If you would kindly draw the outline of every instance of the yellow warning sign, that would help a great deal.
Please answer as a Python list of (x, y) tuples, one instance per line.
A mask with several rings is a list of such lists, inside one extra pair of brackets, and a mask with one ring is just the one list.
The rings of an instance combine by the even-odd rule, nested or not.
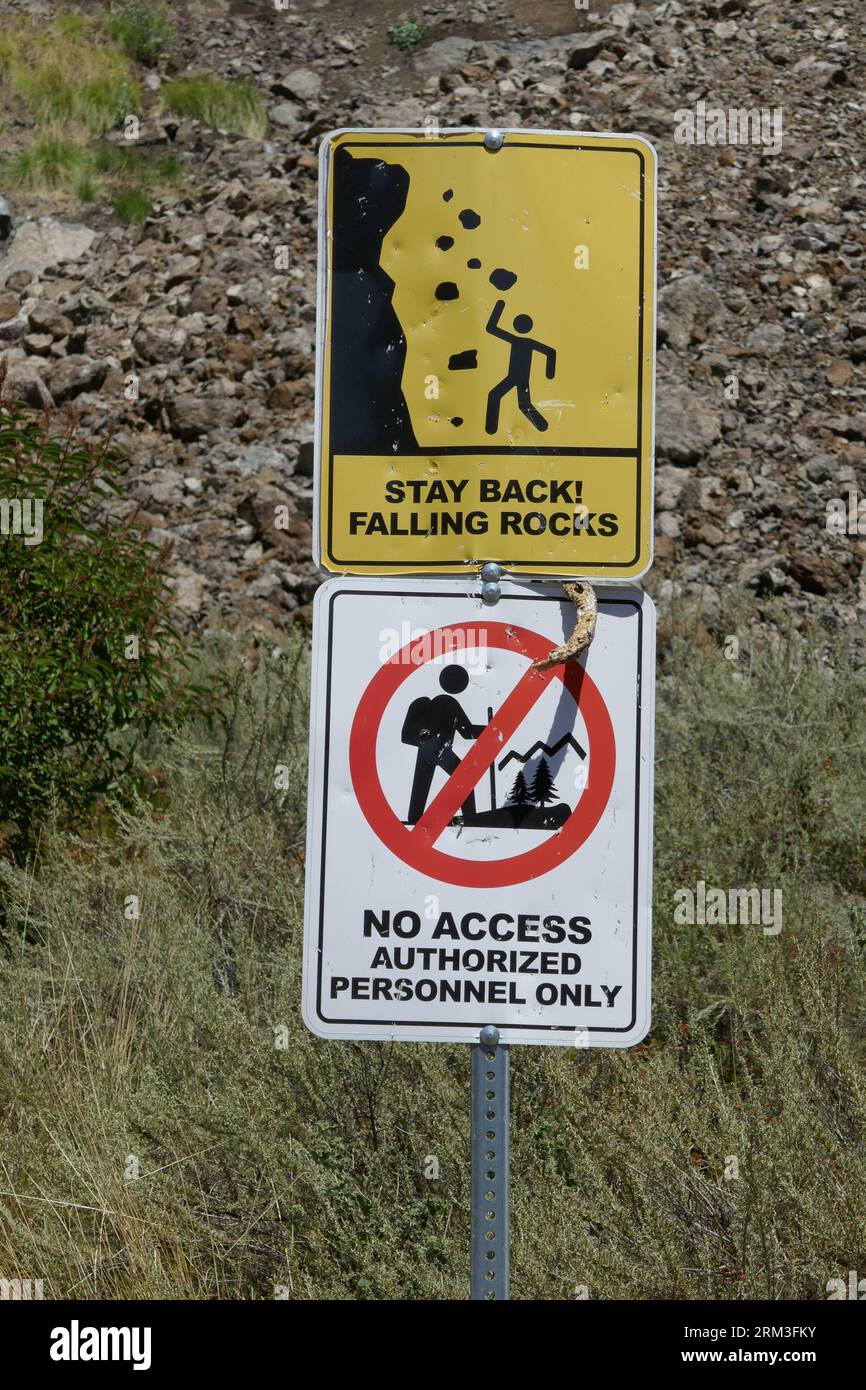
[(626, 578), (642, 575), (651, 562), (655, 232), (655, 154), (642, 138), (509, 130), (499, 142), (480, 132), (343, 131), (326, 136), (322, 149), (317, 498), (320, 564), (330, 571), (353, 573), (453, 573), (492, 560), (517, 573)]

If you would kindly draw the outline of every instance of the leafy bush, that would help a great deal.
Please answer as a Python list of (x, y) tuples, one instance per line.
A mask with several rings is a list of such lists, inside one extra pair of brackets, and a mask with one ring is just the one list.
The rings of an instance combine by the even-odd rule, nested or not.
[(68, 821), (77, 819), (105, 794), (129, 792), (138, 773), (137, 744), (151, 727), (179, 722), (206, 692), (183, 682), (180, 637), (168, 614), (170, 595), (165, 572), (166, 553), (145, 541), (131, 520), (121, 521), (106, 508), (118, 492), (119, 460), (106, 446), (80, 440), (73, 423), (57, 434), (50, 419), (16, 406), (0, 405), (0, 693), (0, 850), (16, 854), (28, 850), (47, 810), (55, 803)]
[(413, 19), (408, 19), (392, 24), (388, 27), (388, 37), (390, 42), (400, 50), (409, 51), (418, 45), (424, 37), (424, 30), (421, 24)]
[(265, 105), (260, 92), (245, 78), (226, 83), (210, 75), (186, 75), (165, 83), (159, 91), (164, 110), (185, 117), (199, 120), (215, 129), (257, 137), (263, 136), (267, 122)]
[(130, 58), (145, 65), (154, 66), (164, 57), (170, 48), (173, 38), (173, 29), (164, 5), (146, 0), (126, 0), (119, 11), (109, 16), (104, 23), (109, 36), (121, 45)]

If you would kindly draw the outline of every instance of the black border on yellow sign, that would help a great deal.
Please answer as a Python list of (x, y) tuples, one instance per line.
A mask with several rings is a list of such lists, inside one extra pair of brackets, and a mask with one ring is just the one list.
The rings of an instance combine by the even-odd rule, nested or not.
[[(638, 158), (640, 167), (639, 260), (636, 447), (621, 448), (581, 446), (548, 448), (459, 445), (401, 450), (400, 457), (432, 458), (457, 454), (477, 457), (487, 455), (533, 456), (543, 453), (548, 456), (629, 458), (636, 460), (635, 551), (629, 560), (603, 562), (603, 566), (589, 566), (594, 570), (602, 568), (601, 580), (608, 571), (631, 569), (639, 562), (641, 545), (643, 382), (646, 211), (645, 160), (642, 150), (626, 146), (574, 143), (566, 147), (577, 152), (623, 153)], [(337, 567), (350, 566), (355, 573), (381, 569), (382, 560), (340, 558), (335, 555), (333, 537), (334, 477), (334, 453), (328, 438), (328, 499), (325, 555), (329, 563)], [(400, 570), (414, 569), (441, 574), (460, 572), (456, 563), (426, 559), (416, 561), (401, 560)], [(349, 140), (341, 142), (341, 148), (403, 148), (406, 141), (384, 139), (380, 141)], [(563, 149), (562, 141), (546, 143), (509, 138), (507, 148)], [(537, 561), (532, 564), (532, 571), (550, 570), (564, 573), (562, 560)], [(483, 139), (459, 141), (448, 146), (452, 150), (484, 147)], [(440, 148), (437, 142), (419, 142), (413, 149)], [(352, 450), (357, 456), (373, 455), (380, 451)], [(333, 395), (329, 400), (329, 419), (333, 417)], [(333, 392), (332, 375), (329, 371), (328, 391)], [(521, 572), (527, 572), (529, 567), (521, 564)], [(328, 275), (332, 274), (329, 262)]]

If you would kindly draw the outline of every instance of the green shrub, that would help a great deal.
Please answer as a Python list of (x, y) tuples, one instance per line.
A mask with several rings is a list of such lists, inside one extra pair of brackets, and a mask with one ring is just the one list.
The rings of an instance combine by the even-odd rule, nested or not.
[(183, 683), (180, 637), (168, 614), (170, 595), (165, 572), (166, 553), (145, 541), (133, 523), (116, 519), (106, 508), (118, 492), (119, 460), (105, 445), (82, 441), (72, 423), (59, 435), (49, 417), (12, 405), (0, 406), (0, 690), (0, 850), (14, 854), (28, 850), (45, 814), (56, 804), (66, 820), (75, 821), (104, 794), (128, 792), (137, 778), (137, 742), (153, 726), (180, 721), (204, 692)]
[(210, 75), (186, 75), (165, 83), (159, 92), (164, 110), (185, 117), (199, 120), (215, 129), (257, 137), (263, 136), (267, 123), (266, 108), (261, 94), (246, 78), (226, 83)]
[(116, 215), (122, 223), (132, 224), (144, 221), (152, 210), (152, 204), (148, 195), (140, 188), (134, 186), (119, 190), (114, 196), (112, 205)]
[(158, 155), (150, 155), (133, 144), (127, 145), (100, 144), (93, 150), (92, 166), (95, 173), (116, 180), (125, 180), (143, 186), (151, 187), (175, 182), (181, 173), (181, 163), (177, 154), (172, 151)]
[(143, 172), (144, 179), (149, 184), (162, 184), (175, 182), (181, 175), (181, 161), (178, 155), (172, 151), (162, 155), (158, 155), (147, 163)]
[(110, 15), (105, 22), (106, 31), (124, 50), (134, 60), (148, 66), (156, 66), (170, 49), (173, 38), (173, 29), (164, 5), (146, 0), (127, 0), (118, 12)]
[(18, 153), (5, 166), (4, 177), (12, 186), (37, 191), (53, 191), (74, 181), (78, 176), (86, 159), (85, 152), (79, 147), (51, 134), (38, 137), (31, 147)]
[(99, 198), (99, 190), (98, 186), (89, 173), (84, 173), (74, 182), (74, 191), (79, 200), (83, 203), (96, 203)]
[(38, 136), (32, 147), (17, 154), (4, 165), (0, 177), (12, 186), (38, 191), (53, 191), (59, 188), (69, 188), (84, 202), (111, 201), (120, 220), (130, 222), (142, 221), (151, 211), (151, 203), (144, 190), (164, 187), (177, 183), (181, 173), (181, 161), (174, 151), (156, 155), (132, 145), (100, 144), (91, 149), (51, 135)]
[(119, 145), (103, 143), (96, 146), (92, 153), (93, 170), (98, 174), (119, 175), (128, 175), (133, 172), (136, 162), (136, 152), (132, 145)]
[(413, 19), (408, 19), (392, 24), (388, 27), (388, 37), (390, 42), (400, 50), (409, 51), (418, 45), (424, 37), (424, 30), (421, 24)]

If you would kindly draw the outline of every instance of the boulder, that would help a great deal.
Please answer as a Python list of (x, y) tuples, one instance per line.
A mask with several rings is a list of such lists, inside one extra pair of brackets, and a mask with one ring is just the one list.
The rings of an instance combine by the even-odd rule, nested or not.
[(260, 541), (266, 550), (275, 549), (288, 564), (303, 563), (309, 559), (312, 543), (312, 530), (310, 522), (301, 512), (295, 499), (275, 489), (265, 488), (244, 498), (238, 508), (238, 516), (252, 526), (255, 538)]
[(26, 272), (36, 279), (46, 271), (68, 261), (77, 260), (88, 251), (98, 233), (83, 225), (62, 223), (51, 217), (44, 217), (37, 220), (26, 222), (19, 227), (5, 255), (0, 258), (0, 285), (5, 284), (14, 273)]

